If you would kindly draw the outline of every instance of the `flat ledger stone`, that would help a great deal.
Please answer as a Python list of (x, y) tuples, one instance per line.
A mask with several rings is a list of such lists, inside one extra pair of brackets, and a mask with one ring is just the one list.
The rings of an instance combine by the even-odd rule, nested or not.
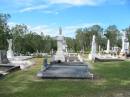
[(54, 64), (50, 65), (47, 69), (44, 70), (39, 72), (38, 75), (43, 78), (89, 78), (89, 76), (88, 65), (84, 64), (78, 64), (80, 65), (76, 64), (77, 65), (71, 64), (72, 65), (63, 63), (62, 65), (60, 64)]

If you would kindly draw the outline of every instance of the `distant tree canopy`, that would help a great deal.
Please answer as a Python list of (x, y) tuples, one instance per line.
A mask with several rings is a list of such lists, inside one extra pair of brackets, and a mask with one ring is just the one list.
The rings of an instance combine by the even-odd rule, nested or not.
[(26, 25), (22, 24), (23, 25), (17, 25), (11, 29), (11, 33), (10, 34), (12, 35), (13, 41), (13, 48), (15, 52), (19, 53), (23, 53), (25, 54), (29, 52), (29, 53), (38, 52), (50, 52), (52, 48), (53, 49), (56, 50), (56, 41), (52, 38), (49, 36), (44, 36), (42, 32), (41, 35), (39, 35), (35, 32), (29, 31)]
[(9, 26), (7, 24), (8, 20), (10, 17), (10, 15), (8, 14), (2, 14), (1, 12), (0, 17), (0, 49), (6, 49), (7, 47), (7, 43), (6, 39), (10, 37), (9, 34), (10, 30), (9, 32)]
[[(106, 49), (107, 40), (109, 39), (110, 41), (111, 47), (112, 47), (116, 46), (121, 47), (121, 34), (119, 30), (117, 29), (116, 25), (111, 25), (109, 26), (105, 29), (104, 29), (99, 25), (93, 25), (93, 26), (86, 28), (80, 28), (76, 30), (76, 43), (78, 51), (80, 51), (82, 49), (86, 51), (89, 51), (91, 48), (92, 36), (95, 35), (96, 35), (96, 42), (98, 47), (100, 45), (101, 48)], [(126, 28), (128, 29), (124, 29), (130, 33), (130, 28)], [(129, 39), (130, 41), (130, 37), (129, 35)]]
[(98, 25), (93, 25), (92, 27), (86, 28), (80, 28), (76, 30), (76, 34), (77, 48), (78, 51), (82, 49), (85, 50), (90, 50), (91, 46), (92, 36), (95, 35), (96, 35), (96, 39), (98, 44), (102, 44), (102, 38), (103, 28), (102, 28)]
[[(8, 24), (8, 20), (10, 17), (10, 15), (8, 14), (0, 14), (0, 50), (2, 49), (6, 49), (6, 51), (8, 47), (7, 40), (8, 39), (12, 38), (13, 40), (13, 50), (18, 53), (24, 53), (22, 54), (37, 52), (50, 52), (52, 49), (55, 50), (57, 49), (57, 44), (55, 38), (51, 37), (48, 35), (44, 35), (42, 31), (40, 35), (35, 32), (30, 31), (26, 25), (25, 24), (15, 25), (14, 27), (10, 28), (9, 28)], [(101, 48), (106, 49), (107, 39), (109, 39), (111, 44), (111, 47), (116, 46), (122, 47), (121, 46), (121, 36), (122, 34), (116, 26), (117, 25), (111, 25), (109, 26), (105, 29), (103, 28), (99, 25), (94, 25), (90, 27), (80, 28), (75, 31), (76, 35), (75, 38), (67, 37), (65, 38), (68, 46), (68, 50), (74, 52), (79, 52), (80, 50), (89, 51), (90, 51), (91, 47), (92, 36), (95, 35), (96, 35), (96, 37), (97, 47), (99, 44)], [(122, 29), (128, 33), (128, 38), (130, 43), (130, 25), (129, 27)]]
[(16, 25), (10, 29), (9, 28), (8, 24), (7, 26), (8, 20), (10, 17), (10, 15), (8, 14), (0, 14), (0, 50), (5, 49), (7, 50), (8, 48), (7, 39), (13, 39), (13, 50), (18, 53), (22, 53), (25, 54), (29, 52), (29, 53), (38, 52), (50, 52), (52, 48), (53, 49), (56, 50), (57, 48), (56, 44), (56, 40), (53, 38), (49, 36), (45, 36), (41, 31), (41, 35), (40, 35), (35, 32), (30, 31), (27, 26), (23, 24), (17, 25)]

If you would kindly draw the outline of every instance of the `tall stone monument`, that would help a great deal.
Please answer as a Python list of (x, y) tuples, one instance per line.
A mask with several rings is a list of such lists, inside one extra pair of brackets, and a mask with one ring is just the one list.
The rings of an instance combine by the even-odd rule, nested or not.
[(90, 55), (89, 53), (89, 60), (91, 60), (95, 59), (96, 55), (96, 46), (95, 35), (93, 35), (92, 43)]
[(56, 38), (57, 42), (57, 51), (55, 56), (54, 57), (54, 61), (55, 61), (65, 62), (65, 50), (64, 52), (65, 48), (64, 41), (65, 43), (64, 36), (62, 34), (62, 30), (63, 29), (59, 28), (59, 34)]
[(128, 54), (129, 52), (129, 44), (128, 39), (126, 33), (127, 32), (124, 32), (122, 38), (122, 45), (121, 54)]
[(107, 44), (107, 48), (106, 53), (110, 53), (110, 40), (108, 38)]
[(12, 39), (7, 39), (8, 45), (7, 57), (8, 59), (12, 59), (14, 56), (12, 48)]

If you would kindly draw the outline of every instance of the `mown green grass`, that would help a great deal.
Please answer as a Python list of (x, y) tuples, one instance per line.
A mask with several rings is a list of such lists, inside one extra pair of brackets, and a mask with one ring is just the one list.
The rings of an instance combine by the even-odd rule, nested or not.
[(58, 80), (59, 79), (52, 80), (50, 79), (46, 80), (40, 79), (36, 77), (37, 72), (40, 70), (42, 62), (42, 59), (35, 59), (37, 64), (26, 71), (17, 71), (10, 74), (5, 77), (4, 79), (0, 80), (0, 97), (130, 97), (130, 63), (129, 61), (119, 62), (107, 62), (103, 63), (99, 62), (98, 63), (94, 63), (93, 66), (94, 67), (92, 71), (95, 75), (95, 76), (94, 80), (76, 80), (69, 79), (71, 80), (66, 79)]

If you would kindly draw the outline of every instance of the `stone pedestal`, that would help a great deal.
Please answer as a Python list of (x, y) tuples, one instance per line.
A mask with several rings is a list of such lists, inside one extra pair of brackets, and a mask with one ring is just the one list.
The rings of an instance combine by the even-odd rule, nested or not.
[(63, 48), (63, 43), (64, 37), (60, 35), (60, 36), (57, 37), (57, 50), (54, 60), (57, 61), (65, 62), (65, 54)]
[(54, 58), (53, 61), (65, 62), (65, 50), (64, 52), (66, 45), (65, 47), (65, 42), (63, 34), (62, 36), (62, 31), (60, 27), (59, 32), (60, 33), (59, 36), (56, 37), (57, 43), (57, 51), (55, 56), (54, 54)]
[(14, 57), (13, 52), (12, 50), (8, 50), (7, 53), (7, 57), (8, 59), (12, 59)]
[(65, 59), (64, 52), (60, 51), (58, 51), (55, 56), (55, 59), (53, 60), (58, 61), (65, 62)]

